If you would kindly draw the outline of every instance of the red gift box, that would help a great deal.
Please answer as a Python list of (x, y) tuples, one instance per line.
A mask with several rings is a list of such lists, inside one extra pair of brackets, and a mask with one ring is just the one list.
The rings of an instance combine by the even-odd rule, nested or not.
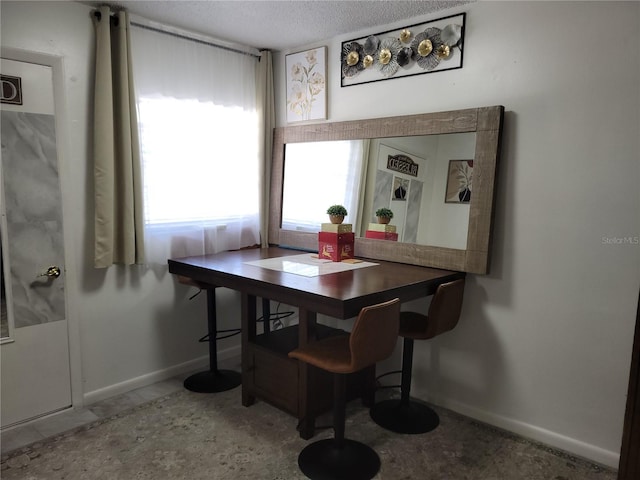
[(318, 257), (321, 259), (329, 259), (335, 262), (339, 262), (343, 260), (354, 258), (354, 244), (355, 236), (354, 232), (348, 233), (318, 232)]
[(398, 239), (398, 233), (392, 232), (387, 232), (367, 230), (365, 233), (365, 238), (380, 239), (386, 240), (397, 241)]

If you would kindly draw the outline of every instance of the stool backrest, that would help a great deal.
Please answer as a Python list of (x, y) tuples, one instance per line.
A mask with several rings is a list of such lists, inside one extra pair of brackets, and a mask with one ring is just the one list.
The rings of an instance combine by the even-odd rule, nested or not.
[(430, 338), (453, 329), (457, 324), (461, 313), (465, 282), (464, 278), (439, 285), (429, 307), (427, 325), (427, 332), (423, 338)]
[(355, 322), (350, 335), (351, 365), (352, 371), (356, 371), (374, 364), (391, 356), (396, 345), (399, 328), (400, 302), (397, 298), (390, 301), (366, 307), (361, 310)]

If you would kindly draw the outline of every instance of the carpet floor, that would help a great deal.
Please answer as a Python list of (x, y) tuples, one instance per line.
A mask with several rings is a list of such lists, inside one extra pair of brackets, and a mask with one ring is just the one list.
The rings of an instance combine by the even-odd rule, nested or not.
[[(180, 391), (69, 432), (19, 449), (3, 456), (0, 475), (3, 480), (83, 480), (190, 479), (236, 480), (240, 479), (293, 480), (306, 478), (298, 470), (297, 455), (310, 442), (301, 439), (296, 431), (296, 419), (261, 401), (248, 408), (241, 406), (241, 390), (237, 388), (223, 393), (207, 394)], [(372, 446), (380, 455), (382, 466), (376, 479), (467, 480), (616, 480), (616, 472), (521, 438), (443, 409), (436, 409), (440, 416), (440, 426), (432, 432), (420, 435), (398, 435), (383, 429), (372, 422), (366, 409), (357, 401), (348, 403), (346, 436)], [(332, 436), (332, 429), (319, 431), (314, 440)], [(318, 425), (331, 422), (329, 416), (319, 419)]]

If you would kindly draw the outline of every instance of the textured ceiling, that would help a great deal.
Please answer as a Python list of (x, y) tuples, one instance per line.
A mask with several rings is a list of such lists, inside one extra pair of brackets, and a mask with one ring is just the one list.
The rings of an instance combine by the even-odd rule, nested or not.
[(407, 20), (411, 24), (411, 19), (468, 3), (474, 0), (446, 1), (383, 0), (333, 1), (315, 0), (273, 1), (269, 0), (257, 1), (203, 1), (182, 0), (162, 1), (131, 0), (107, 2), (81, 1), (85, 4), (96, 5), (107, 3), (125, 8), (130, 12), (154, 21), (212, 36), (216, 38), (262, 49), (281, 50), (293, 49), (347, 33)]

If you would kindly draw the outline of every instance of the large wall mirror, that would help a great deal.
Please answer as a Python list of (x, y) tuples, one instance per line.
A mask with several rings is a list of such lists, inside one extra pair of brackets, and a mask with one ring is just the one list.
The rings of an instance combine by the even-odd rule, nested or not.
[[(319, 223), (326, 221), (326, 207), (335, 203), (344, 203), (350, 213), (346, 221), (353, 224), (356, 235), (356, 256), (484, 274), (488, 273), (496, 173), (499, 153), (504, 107), (496, 106), (445, 112), (344, 122), (275, 128), (274, 137), (269, 238), (271, 244), (317, 251), (317, 234)], [(365, 232), (375, 220), (374, 211), (383, 206), (394, 211), (393, 224), (397, 227), (398, 241), (365, 238)]]

